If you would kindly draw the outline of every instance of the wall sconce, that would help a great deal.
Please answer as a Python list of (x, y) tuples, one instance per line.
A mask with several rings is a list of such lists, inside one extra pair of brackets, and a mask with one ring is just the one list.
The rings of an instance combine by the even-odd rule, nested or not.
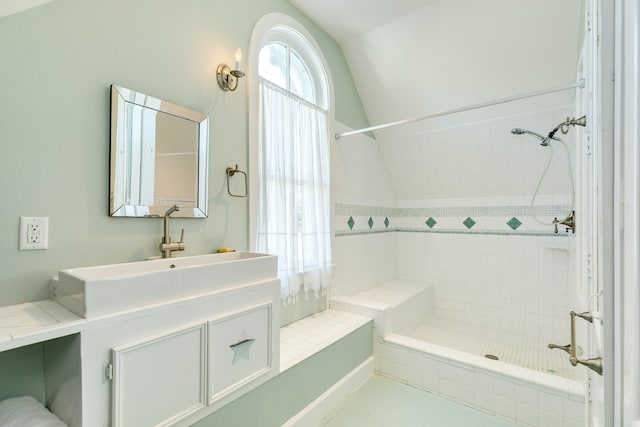
[(225, 91), (235, 91), (238, 85), (239, 79), (245, 76), (245, 73), (240, 70), (240, 63), (242, 58), (242, 54), (241, 49), (237, 49), (235, 57), (236, 61), (234, 71), (228, 65), (224, 64), (220, 64), (217, 69), (217, 80), (220, 87)]

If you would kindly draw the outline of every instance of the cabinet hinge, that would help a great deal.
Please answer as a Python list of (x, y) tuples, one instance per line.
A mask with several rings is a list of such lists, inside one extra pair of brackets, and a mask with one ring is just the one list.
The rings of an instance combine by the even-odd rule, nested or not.
[(104, 364), (104, 373), (103, 382), (109, 381), (113, 380), (113, 364), (108, 362)]

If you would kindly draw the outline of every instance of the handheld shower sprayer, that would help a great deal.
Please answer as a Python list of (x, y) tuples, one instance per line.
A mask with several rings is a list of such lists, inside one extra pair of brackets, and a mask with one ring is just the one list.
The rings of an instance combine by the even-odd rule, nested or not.
[(586, 126), (586, 115), (579, 118), (568, 118), (563, 122), (558, 125), (545, 137), (535, 132), (526, 129), (518, 128), (513, 128), (511, 131), (512, 134), (517, 135), (528, 134), (533, 136), (540, 141), (540, 145), (544, 146), (548, 146), (552, 140), (560, 140), (554, 135), (560, 130), (563, 134), (567, 134), (570, 126)]
[[(567, 134), (570, 126), (586, 126), (586, 115), (576, 119), (567, 117), (565, 121), (559, 124), (545, 137), (535, 132), (520, 128), (512, 128), (511, 133), (515, 135), (530, 134), (539, 140), (541, 146), (550, 146), (550, 153), (549, 160), (534, 192), (531, 201), (532, 217), (539, 223), (543, 225), (553, 225), (556, 233), (558, 232), (558, 224), (565, 225), (575, 233), (575, 218), (574, 214), (575, 196), (575, 189), (573, 179), (569, 149), (565, 142), (560, 138), (555, 136), (559, 129), (563, 134)], [(556, 218), (549, 224), (541, 221), (533, 212), (534, 204), (542, 183), (550, 168), (553, 157), (553, 146), (550, 145), (551, 140), (559, 141), (563, 146), (566, 152), (568, 161), (567, 164), (571, 191), (570, 208), (568, 213), (564, 219), (560, 220)]]
[(545, 138), (543, 136), (535, 132), (526, 129), (518, 128), (513, 128), (511, 131), (512, 134), (517, 135), (527, 134), (531, 135), (535, 137), (539, 140), (541, 141)]

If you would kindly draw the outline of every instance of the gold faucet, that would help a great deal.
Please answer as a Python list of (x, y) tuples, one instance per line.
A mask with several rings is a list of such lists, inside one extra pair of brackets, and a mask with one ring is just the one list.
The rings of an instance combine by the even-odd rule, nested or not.
[(171, 214), (176, 211), (180, 209), (178, 205), (174, 204), (165, 212), (164, 217), (164, 235), (161, 243), (159, 247), (162, 254), (162, 258), (170, 258), (173, 251), (182, 251), (185, 249), (184, 240), (184, 227), (182, 230), (181, 237), (179, 242), (171, 242), (171, 238), (169, 232), (169, 219)]

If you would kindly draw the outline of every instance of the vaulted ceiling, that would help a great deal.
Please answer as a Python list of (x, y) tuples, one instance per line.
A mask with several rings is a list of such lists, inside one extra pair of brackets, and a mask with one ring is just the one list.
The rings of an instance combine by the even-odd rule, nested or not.
[[(388, 122), (500, 98), (569, 84), (575, 81), (582, 35), (583, 0), (547, 0), (525, 1), (502, 0), (344, 0), (288, 0), (339, 41), (341, 45), (371, 124)], [(0, 4), (0, 18), (44, 3), (52, 0), (3, 0)]]
[(371, 124), (382, 123), (516, 95), (575, 83), (582, 38), (583, 0), (547, 0), (525, 1), (502, 0), (347, 0), (289, 0), (335, 38), (341, 45)]

